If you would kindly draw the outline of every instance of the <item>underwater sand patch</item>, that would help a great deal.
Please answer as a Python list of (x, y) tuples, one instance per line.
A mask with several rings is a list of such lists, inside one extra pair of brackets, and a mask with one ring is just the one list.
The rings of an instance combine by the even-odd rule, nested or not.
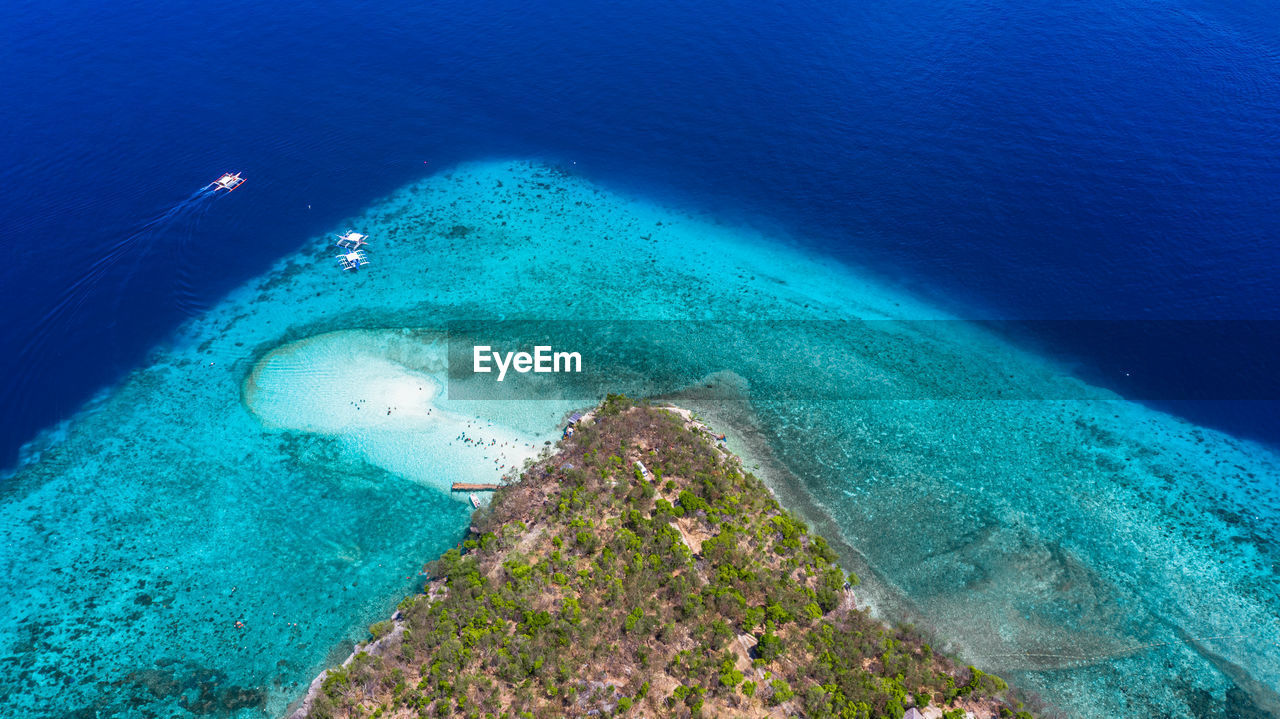
[(326, 434), (340, 434), (363, 428), (402, 429), (433, 421), (437, 397), (442, 392), (439, 377), (444, 371), (445, 347), (426, 334), (398, 331), (352, 330), (322, 334), (280, 346), (258, 361), (244, 383), (242, 398), (245, 405), (266, 427)]
[[(456, 402), (446, 406), (446, 343), (442, 334), (421, 330), (354, 330), (325, 333), (283, 345), (261, 357), (243, 383), (242, 398), (245, 407), (268, 429), (335, 436), (369, 462), (398, 475), (447, 490), (453, 482), (495, 482), (537, 454), (545, 438), (526, 430), (532, 424), (522, 414), (521, 402)], [(544, 420), (541, 432), (553, 432), (554, 424)]]

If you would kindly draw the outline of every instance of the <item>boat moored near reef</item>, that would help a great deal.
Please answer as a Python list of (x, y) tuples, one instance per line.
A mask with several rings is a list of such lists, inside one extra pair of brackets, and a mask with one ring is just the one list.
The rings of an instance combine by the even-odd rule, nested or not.
[(364, 245), (369, 243), (367, 241), (368, 235), (359, 233), (349, 229), (347, 232), (336, 237), (335, 245), (347, 249), (355, 251), (360, 249)]
[(353, 230), (349, 230), (344, 233), (336, 236), (335, 245), (348, 251), (336, 257), (344, 271), (359, 270), (361, 266), (368, 264), (369, 260), (365, 252), (359, 248), (367, 244), (368, 235), (357, 232)]
[(365, 252), (361, 250), (356, 250), (336, 257), (344, 271), (359, 270), (361, 266), (368, 264), (369, 260)]

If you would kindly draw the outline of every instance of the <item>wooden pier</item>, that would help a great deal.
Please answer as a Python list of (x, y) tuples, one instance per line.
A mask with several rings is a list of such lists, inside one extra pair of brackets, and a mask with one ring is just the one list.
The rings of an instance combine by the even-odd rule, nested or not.
[(451, 489), (455, 492), (493, 491), (499, 489), (502, 485), (490, 483), (470, 483), (454, 482)]

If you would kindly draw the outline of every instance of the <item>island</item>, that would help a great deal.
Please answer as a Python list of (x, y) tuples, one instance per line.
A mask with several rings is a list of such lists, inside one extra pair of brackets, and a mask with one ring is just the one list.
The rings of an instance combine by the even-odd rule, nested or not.
[(844, 571), (832, 546), (779, 504), (770, 491), (689, 412), (614, 395), (576, 421), (573, 432), (534, 460), (475, 513), (468, 538), (433, 562), (422, 591), (402, 601), (392, 617), (370, 627), (371, 638), (341, 665), (323, 672), (289, 713), (291, 719), (366, 717), (849, 717), (860, 718), (943, 717), (947, 719), (1033, 716), (1000, 678), (942, 655), (910, 625), (893, 625), (875, 617), (856, 600), (857, 577)]

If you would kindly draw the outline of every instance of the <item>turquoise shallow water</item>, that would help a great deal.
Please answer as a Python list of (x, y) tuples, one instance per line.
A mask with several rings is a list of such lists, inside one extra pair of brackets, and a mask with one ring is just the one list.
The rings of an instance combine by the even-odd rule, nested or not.
[[(439, 334), (453, 319), (658, 319), (710, 321), (947, 318), (945, 314), (881, 283), (743, 229), (612, 193), (557, 168), (519, 161), (469, 164), (406, 187), (351, 221), (371, 236), (373, 265), (358, 274), (338, 272), (327, 240), (318, 239), (187, 326), (137, 371), (29, 449), (26, 461), (0, 491), (0, 584), (11, 598), (0, 618), (0, 713), (253, 716), (280, 712), (312, 675), (416, 583), (422, 563), (462, 537), (468, 506), (441, 490), (453, 479), (493, 479), (553, 438), (570, 402), (464, 402), (446, 399)], [(1132, 712), (1174, 716), (1275, 715), (1280, 681), (1279, 464), (1269, 451), (1117, 399), (1046, 402), (983, 401), (839, 402), (770, 399), (790, 382), (854, 382), (869, 374), (899, 383), (944, 384), (956, 376), (946, 357), (979, 355), (1000, 380), (1080, 397), (1082, 385), (1045, 360), (1019, 352), (975, 328), (936, 334), (907, 327), (892, 351), (859, 355), (857, 342), (830, 323), (785, 325), (789, 352), (771, 355), (729, 380), (755, 401), (699, 405), (763, 469), (781, 493), (855, 552), (849, 560), (869, 580), (862, 596), (887, 615), (908, 618), (944, 636), (955, 650), (1017, 680), (1074, 717)], [(653, 359), (699, 383), (722, 348), (692, 335)]]

